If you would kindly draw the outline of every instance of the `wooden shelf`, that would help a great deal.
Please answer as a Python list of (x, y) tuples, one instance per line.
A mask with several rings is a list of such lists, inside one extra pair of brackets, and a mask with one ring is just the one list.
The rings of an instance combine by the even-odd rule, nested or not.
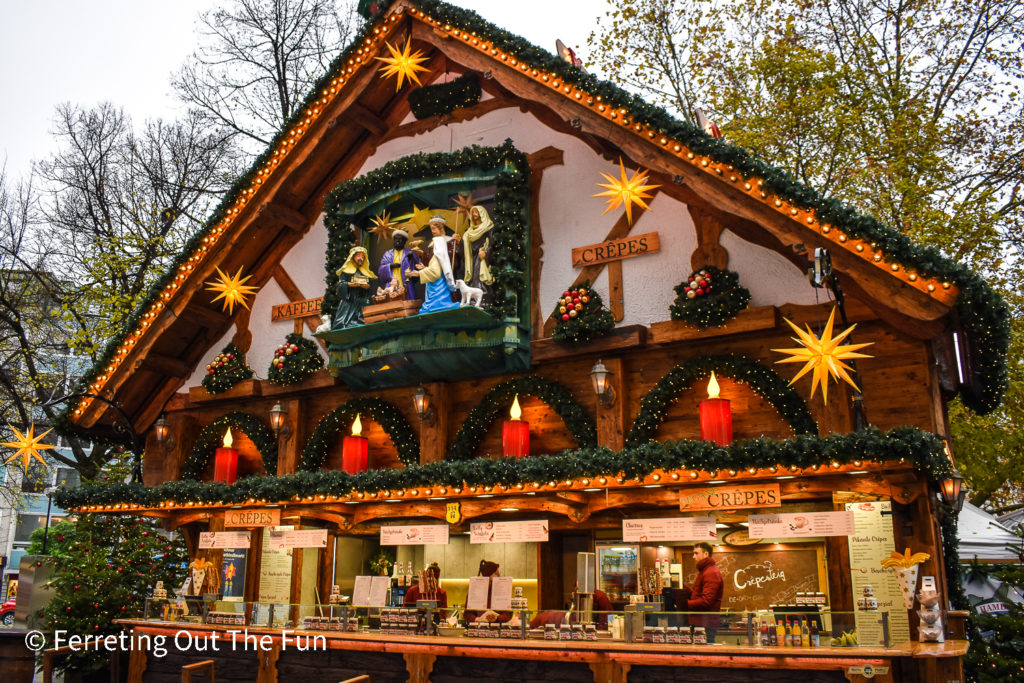
[(749, 308), (742, 311), (732, 320), (722, 327), (709, 328), (702, 330), (685, 322), (672, 320), (652, 324), (648, 338), (649, 344), (663, 344), (739, 334), (756, 331), (773, 329), (779, 322), (778, 308), (772, 306)]
[(193, 403), (199, 404), (223, 400), (254, 397), (261, 396), (262, 382), (256, 379), (249, 379), (238, 383), (226, 391), (215, 394), (210, 394), (203, 386), (189, 387), (189, 400)]

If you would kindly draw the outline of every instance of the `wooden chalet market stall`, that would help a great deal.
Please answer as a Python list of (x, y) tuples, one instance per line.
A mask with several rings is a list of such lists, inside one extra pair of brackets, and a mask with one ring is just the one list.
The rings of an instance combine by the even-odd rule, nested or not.
[[(570, 680), (656, 680), (697, 675), (723, 680), (792, 676), (786, 669), (814, 671), (820, 680), (956, 680), (966, 643), (943, 617), (944, 643), (920, 643), (922, 609), (905, 607), (895, 572), (880, 561), (905, 548), (930, 556), (915, 567), (948, 600), (942, 529), (952, 522), (938, 495), (953, 474), (945, 406), (957, 394), (978, 413), (997, 407), (1005, 389), (1006, 307), (980, 278), (869, 219), (823, 199), (739, 149), (723, 144), (462, 10), (427, 0), (385, 3), (175, 265), (87, 380), (85, 390), (118, 404), (146, 438), (143, 483), (62, 492), (58, 503), (77, 512), (148, 514), (183, 532), (217, 616), (186, 625), (196, 635), (243, 626), (270, 637), (270, 656), (244, 651), (133, 653), (131, 680), (160, 680), (203, 658), (263, 681), (370, 673), (373, 680), (560, 677)], [(394, 558), (404, 568), (438, 562), (450, 607), (466, 604), (481, 559), (496, 561), (523, 591), (527, 612), (563, 609), (577, 587), (580, 552), (616, 611), (624, 611), (656, 566), (666, 582), (693, 584), (692, 543), (710, 538), (726, 583), (718, 644), (633, 642), (634, 632), (590, 644), (515, 638), (503, 640), (387, 633), (382, 613), (361, 611), (361, 632), (326, 631), (327, 650), (301, 652), (282, 643), (281, 626), (317, 625), (334, 586), (354, 595), (387, 534), (405, 536)], [(763, 647), (752, 624), (825, 607), (822, 647)], [(796, 376), (801, 366), (775, 364), (833, 339), (859, 353), (849, 385)], [(86, 397), (68, 410), (72, 427), (102, 434), (117, 422), (111, 405)], [(446, 277), (483, 284), (483, 307), (461, 306), (442, 291)], [(127, 622), (139, 636), (180, 631), (157, 601), (151, 620)], [(831, 646), (845, 630), (858, 630), (860, 647)], [(447, 260), (425, 248), (445, 246), (446, 236), (461, 236)], [(415, 242), (422, 239), (421, 275), (412, 277)], [(414, 539), (439, 527), (443, 540), (423, 545)], [(382, 291), (400, 273), (401, 292)], [(660, 627), (643, 615), (633, 625)], [(709, 399), (712, 376), (721, 394)]]

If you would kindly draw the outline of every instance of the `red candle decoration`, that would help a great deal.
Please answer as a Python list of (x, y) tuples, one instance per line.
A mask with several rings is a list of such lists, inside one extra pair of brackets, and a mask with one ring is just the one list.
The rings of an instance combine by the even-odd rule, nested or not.
[(699, 403), (700, 413), (701, 435), (702, 440), (713, 441), (723, 446), (730, 444), (733, 439), (732, 423), (730, 401), (719, 397), (719, 387), (713, 371), (708, 386), (708, 399)]
[(361, 421), (358, 413), (352, 425), (351, 435), (345, 437), (343, 443), (342, 464), (343, 470), (350, 474), (356, 474), (367, 470), (368, 456), (368, 439), (361, 436)]
[(503, 453), (504, 457), (525, 457), (529, 455), (529, 423), (521, 420), (521, 409), (518, 402), (518, 398), (516, 394), (510, 412), (511, 419), (503, 423), (502, 435)]
[(215, 452), (214, 475), (214, 481), (232, 485), (237, 479), (238, 461), (238, 450), (231, 447), (233, 442), (229, 426), (226, 432), (223, 441), (223, 447), (217, 448)]

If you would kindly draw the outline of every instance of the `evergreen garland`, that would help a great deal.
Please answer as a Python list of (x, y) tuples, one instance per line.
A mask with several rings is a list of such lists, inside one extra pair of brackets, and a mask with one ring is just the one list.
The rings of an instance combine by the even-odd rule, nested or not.
[(591, 288), (589, 280), (585, 280), (578, 287), (565, 290), (552, 314), (557, 321), (552, 333), (552, 339), (562, 343), (585, 343), (607, 335), (614, 327), (614, 321), (611, 312), (603, 307), (603, 302), (598, 292)]
[(540, 399), (560, 416), (580, 448), (594, 448), (597, 443), (597, 434), (594, 422), (578, 403), (570, 391), (560, 383), (536, 376), (528, 376), (504, 382), (493, 387), (471, 411), (462, 424), (446, 456), (447, 460), (469, 460), (474, 458), (480, 442), (495, 419), (510, 407), (515, 395), (532, 395)]
[[(874, 243), (886, 257), (922, 275), (950, 282), (961, 290), (956, 306), (961, 320), (974, 336), (978, 346), (977, 373), (982, 387), (975, 394), (966, 383), (959, 388), (964, 404), (981, 416), (999, 407), (1010, 381), (1005, 361), (1010, 340), (1009, 309), (1002, 297), (980, 276), (935, 248), (915, 244), (906, 235), (795, 180), (789, 172), (771, 166), (745, 149), (708, 136), (700, 128), (688, 122), (678, 120), (659, 107), (646, 102), (614, 84), (587, 73), (518, 36), (493, 25), (474, 12), (434, 0), (412, 0), (412, 4), (445, 23), (471, 33), (531, 67), (556, 74), (565, 84), (575, 85), (613, 107), (627, 111), (620, 119), (623, 126), (641, 123), (684, 145), (693, 152), (734, 168), (743, 178), (763, 178), (762, 187), (801, 209), (814, 210), (820, 220), (846, 232), (851, 237)], [(96, 363), (83, 375), (74, 390), (86, 393), (115, 357), (127, 333), (137, 330), (145, 315), (188, 260), (204, 245), (204, 241), (246, 194), (294, 128), (303, 123), (333, 79), (342, 73), (380, 23), (368, 20), (353, 38), (353, 42), (339, 54), (250, 169), (239, 177), (200, 230), (195, 233), (123, 323), (125, 332), (112, 338)], [(372, 0), (375, 17), (384, 13), (394, 0)], [(343, 241), (353, 239), (343, 235), (346, 225), (337, 229)], [(65, 407), (65, 415), (78, 405), (71, 401)], [(328, 295), (333, 292), (333, 282), (328, 282)], [(325, 304), (324, 310), (334, 312)]]
[(395, 447), (400, 461), (408, 467), (419, 464), (420, 452), (418, 437), (402, 413), (393, 404), (380, 399), (369, 397), (361, 397), (350, 400), (324, 417), (316, 426), (302, 453), (299, 469), (305, 471), (321, 470), (326, 462), (329, 446), (338, 433), (345, 429), (349, 429), (357, 414), (367, 416), (377, 423), (388, 435)]
[(674, 367), (648, 392), (641, 402), (641, 408), (626, 439), (626, 447), (635, 447), (653, 439), (664, 418), (668, 406), (676, 400), (681, 392), (690, 387), (696, 380), (710, 377), (711, 372), (749, 385), (752, 390), (771, 404), (795, 431), (799, 435), (812, 435), (817, 433), (817, 425), (802, 397), (779, 376), (773, 369), (745, 356), (731, 355), (706, 355), (689, 360)]
[(446, 83), (423, 86), (412, 91), (409, 95), (409, 102), (412, 113), (418, 120), (447, 114), (456, 109), (473, 106), (479, 102), (482, 94), (477, 74), (469, 73)]
[(136, 483), (63, 489), (54, 496), (55, 504), (72, 511), (86, 505), (137, 504), (152, 508), (167, 500), (179, 504), (243, 504), (250, 500), (285, 501), (316, 495), (344, 496), (354, 492), (380, 492), (431, 486), (509, 486), (605, 476), (610, 478), (639, 479), (658, 469), (691, 469), (715, 474), (752, 468), (829, 466), (833, 463), (848, 464), (857, 461), (879, 464), (907, 460), (935, 484), (951, 474), (952, 467), (944, 451), (944, 442), (935, 435), (906, 425), (883, 433), (874, 428), (847, 434), (835, 434), (824, 437), (804, 435), (785, 440), (762, 438), (735, 442), (724, 448), (708, 441), (681, 440), (662, 443), (650, 442), (617, 452), (604, 447), (592, 446), (555, 455), (524, 458), (493, 458), (451, 459), (398, 469), (384, 468), (351, 475), (343, 471), (306, 471), (278, 477), (246, 477), (231, 485), (184, 480), (149, 487)]
[(284, 386), (299, 384), (308, 378), (325, 365), (324, 361), (315, 342), (306, 338), (302, 334), (292, 333), (286, 336), (285, 343), (276, 348), (267, 375), (270, 382)]
[(212, 362), (205, 367), (207, 372), (202, 381), (202, 386), (211, 394), (222, 393), (240, 382), (253, 377), (253, 370), (247, 366), (244, 353), (235, 344), (231, 343), (224, 347), (218, 356), (214, 358)]
[(492, 302), (484, 308), (497, 317), (520, 317), (519, 301), (528, 302), (529, 172), (526, 158), (508, 139), (503, 145), (495, 147), (472, 146), (450, 153), (443, 152), (414, 154), (388, 163), (378, 169), (354, 179), (340, 183), (326, 197), (324, 207), (328, 241), (326, 265), (326, 287), (322, 307), (324, 313), (334, 312), (338, 304), (337, 275), (356, 239), (352, 224), (356, 216), (345, 212), (342, 207), (353, 202), (362, 202), (397, 191), (403, 182), (415, 179), (432, 179), (465, 172), (471, 169), (486, 170), (500, 169), (495, 180), (496, 191), (494, 208), (490, 215), (495, 225), (491, 232), (492, 248), (490, 260), (491, 272), (494, 277)]
[(671, 319), (683, 321), (702, 329), (721, 326), (731, 320), (749, 304), (751, 297), (750, 292), (739, 284), (739, 275), (733, 271), (706, 265), (692, 274), (674, 288), (677, 298), (670, 307)]
[(183, 467), (181, 475), (182, 480), (200, 480), (216, 448), (220, 447), (226, 430), (230, 427), (238, 430), (246, 435), (253, 443), (262, 457), (265, 469), (268, 475), (275, 475), (277, 471), (278, 448), (277, 441), (270, 429), (254, 416), (241, 412), (231, 412), (217, 418), (201, 431)]

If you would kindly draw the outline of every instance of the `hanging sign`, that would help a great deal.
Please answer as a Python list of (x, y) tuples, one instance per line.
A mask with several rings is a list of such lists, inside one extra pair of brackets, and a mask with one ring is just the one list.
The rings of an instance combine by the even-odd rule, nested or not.
[(660, 247), (658, 233), (654, 232), (580, 247), (572, 248), (572, 266), (577, 268), (650, 254), (658, 252)]
[(269, 548), (274, 549), (307, 548), (327, 548), (327, 529), (306, 529), (304, 530), (269, 530)]
[(457, 524), (461, 522), (463, 517), (462, 514), (460, 501), (446, 502), (446, 509), (445, 520), (451, 524)]
[(703, 510), (778, 507), (782, 506), (780, 485), (776, 483), (742, 486), (714, 486), (697, 490), (686, 490), (680, 491), (680, 509), (686, 511)]
[(380, 530), (380, 544), (392, 546), (405, 545), (447, 545), (449, 541), (449, 527), (445, 525), (419, 525), (415, 526), (382, 526)]
[(268, 509), (230, 509), (225, 512), (225, 527), (260, 527), (279, 526), (280, 522), (281, 512), (279, 508), (272, 508)]
[(548, 523), (545, 519), (534, 521), (498, 522), (473, 523), (470, 526), (470, 544), (521, 542), (530, 542), (547, 541), (549, 537), (548, 530)]
[(236, 531), (234, 532), (201, 532), (199, 539), (199, 549), (206, 549), (249, 548), (251, 543), (251, 532), (245, 531)]
[(847, 536), (854, 534), (854, 514), (849, 511), (827, 512), (804, 512), (748, 515), (748, 533), (751, 538), (782, 538), (805, 537)]
[(323, 297), (317, 297), (317, 298), (280, 304), (272, 306), (272, 322), (283, 320), (310, 317), (319, 317), (321, 314), (321, 306), (323, 301)]
[(636, 519), (623, 520), (622, 524), (623, 542), (697, 541), (711, 541), (717, 539), (717, 532), (715, 519), (711, 517), (672, 517), (668, 518)]

